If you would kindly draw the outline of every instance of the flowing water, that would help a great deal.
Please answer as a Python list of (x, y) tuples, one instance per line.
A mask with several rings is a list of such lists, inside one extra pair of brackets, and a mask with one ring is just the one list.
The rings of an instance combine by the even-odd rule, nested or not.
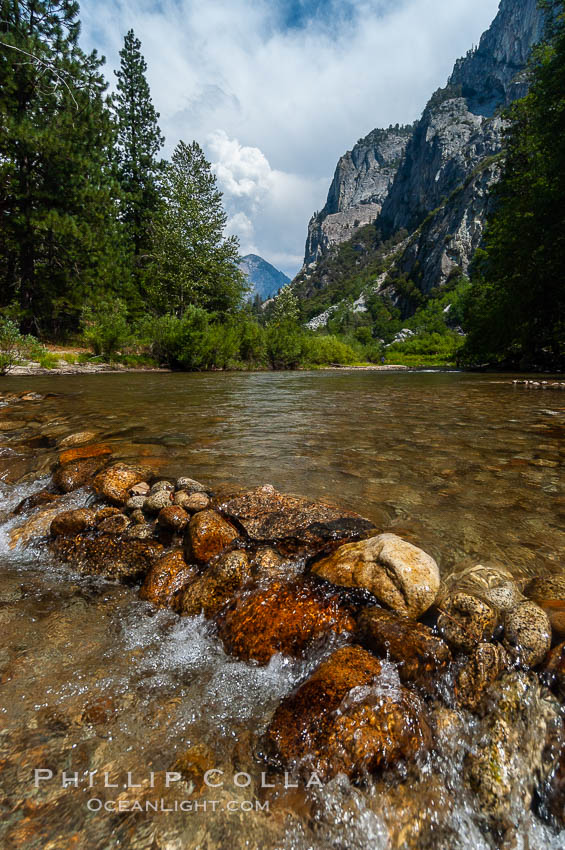
[[(248, 487), (269, 483), (278, 489), (345, 505), (422, 547), (437, 559), (443, 574), (477, 564), (502, 566), (518, 577), (561, 572), (565, 567), (565, 499), (562, 474), (565, 395), (557, 390), (529, 390), (508, 378), (450, 373), (336, 373), (182, 375), (129, 374), (7, 379), (0, 390), (53, 393), (43, 400), (0, 406), (0, 617), (3, 639), (0, 651), (0, 755), (2, 819), (0, 845), (10, 848), (279, 848), (283, 850), (407, 847), (492, 848), (472, 800), (460, 782), (461, 765), (474, 730), (471, 715), (463, 717), (465, 732), (448, 740), (408, 781), (394, 775), (357, 787), (340, 777), (321, 789), (285, 788), (285, 777), (264, 776), (259, 742), (275, 707), (332, 648), (326, 644), (302, 662), (276, 656), (267, 667), (255, 667), (227, 657), (211, 625), (201, 618), (182, 618), (139, 601), (135, 589), (75, 575), (50, 560), (44, 546), (9, 548), (9, 531), (21, 521), (9, 512), (26, 495), (44, 486), (64, 436), (87, 429), (114, 448), (114, 458), (146, 463), (160, 476), (187, 474), (213, 487), (227, 480)], [(187, 750), (193, 763), (224, 771), (213, 778), (224, 786), (191, 789), (165, 775)], [(531, 814), (520, 825), (517, 848), (564, 848), (565, 839)], [(80, 491), (64, 498), (69, 507), (84, 504), (89, 494)], [(157, 799), (174, 811), (152, 811)], [(34, 769), (45, 770), (36, 788)], [(62, 788), (62, 770), (72, 782)], [(132, 800), (145, 810), (131, 811)]]

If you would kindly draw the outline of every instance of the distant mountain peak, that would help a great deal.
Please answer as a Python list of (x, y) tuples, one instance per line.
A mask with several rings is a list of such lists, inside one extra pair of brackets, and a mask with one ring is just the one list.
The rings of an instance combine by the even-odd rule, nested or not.
[(280, 288), (290, 283), (290, 278), (263, 258), (255, 254), (248, 254), (242, 258), (240, 265), (241, 269), (248, 278), (253, 287), (253, 291), (250, 295), (251, 300), (257, 293), (262, 300), (266, 300), (276, 294)]

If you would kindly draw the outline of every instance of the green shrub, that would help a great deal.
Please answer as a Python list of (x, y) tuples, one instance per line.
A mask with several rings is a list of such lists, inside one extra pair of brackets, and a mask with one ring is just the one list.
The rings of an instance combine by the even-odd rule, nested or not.
[(6, 375), (13, 367), (31, 359), (38, 359), (45, 351), (35, 337), (29, 335), (25, 336), (20, 333), (18, 326), (13, 320), (0, 317), (0, 375)]
[(268, 327), (266, 333), (266, 349), (269, 363), (274, 370), (296, 369), (303, 362), (305, 334), (295, 322), (284, 322), (279, 324), (274, 324)]
[(47, 369), (51, 369), (56, 368), (59, 364), (59, 357), (50, 352), (46, 351), (38, 358), (39, 366), (42, 368)]
[(315, 365), (328, 365), (333, 363), (340, 364), (350, 364), (356, 362), (359, 358), (358, 354), (354, 351), (352, 347), (335, 336), (331, 335), (310, 335), (305, 337), (304, 344), (304, 358), (306, 362)]
[(116, 300), (101, 300), (86, 306), (82, 314), (82, 326), (84, 339), (90, 346), (95, 354), (110, 360), (131, 340), (131, 332), (128, 322), (126, 305), (117, 298)]

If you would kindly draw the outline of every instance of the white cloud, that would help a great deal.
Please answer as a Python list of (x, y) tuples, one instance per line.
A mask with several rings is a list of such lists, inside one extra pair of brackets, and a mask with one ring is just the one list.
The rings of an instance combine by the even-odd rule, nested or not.
[[(496, 13), (498, 0), (366, 0), (318, 3), (320, 14), (303, 27), (284, 28), (280, 22), (292, 4), (283, 0), (162, 0), (158, 2), (126, 0), (82, 0), (83, 44), (106, 53), (110, 68), (117, 67), (123, 35), (132, 26), (142, 42), (153, 97), (159, 112), (169, 154), (179, 140), (198, 139), (216, 165), (232, 221), (241, 212), (253, 226), (253, 239), (244, 226), (239, 235), (270, 261), (280, 256), (284, 271), (293, 272), (300, 263), (310, 213), (322, 207), (338, 156), (374, 127), (415, 120), (434, 89), (444, 84), (455, 59), (475, 43)], [(340, 17), (336, 12), (352, 8), (353, 15)]]

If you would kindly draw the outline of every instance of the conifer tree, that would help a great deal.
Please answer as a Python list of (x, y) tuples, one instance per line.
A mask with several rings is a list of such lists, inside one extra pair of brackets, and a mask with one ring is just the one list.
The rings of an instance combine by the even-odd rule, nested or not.
[(245, 278), (239, 267), (239, 244), (237, 238), (223, 236), (227, 219), (222, 203), (222, 193), (217, 189), (216, 178), (196, 141), (189, 145), (181, 141), (176, 148), (171, 161), (166, 167), (162, 187), (162, 203), (154, 228), (154, 263), (151, 271), (154, 284), (153, 295), (156, 307), (161, 313), (173, 313), (180, 317), (190, 305), (223, 315), (238, 307), (246, 290)]
[(115, 73), (117, 78), (117, 90), (113, 97), (113, 107), (117, 125), (117, 140), (116, 151), (119, 180), (123, 194), (122, 218), (126, 225), (133, 254), (137, 276), (140, 276), (150, 245), (150, 224), (158, 204), (158, 179), (161, 166), (156, 159), (165, 141), (158, 126), (159, 113), (154, 108), (146, 76), (147, 66), (141, 51), (141, 43), (131, 29), (124, 38), (124, 46), (120, 53), (120, 69)]
[(115, 225), (116, 200), (111, 170), (112, 120), (104, 96), (106, 85), (99, 70), (103, 61), (94, 52), (87, 57), (79, 48), (78, 3), (67, 0), (55, 2), (0, 0), (0, 304), (18, 303), (25, 328), (41, 333), (59, 334), (76, 328), (83, 301), (102, 288), (113, 290), (124, 281), (120, 234)]

